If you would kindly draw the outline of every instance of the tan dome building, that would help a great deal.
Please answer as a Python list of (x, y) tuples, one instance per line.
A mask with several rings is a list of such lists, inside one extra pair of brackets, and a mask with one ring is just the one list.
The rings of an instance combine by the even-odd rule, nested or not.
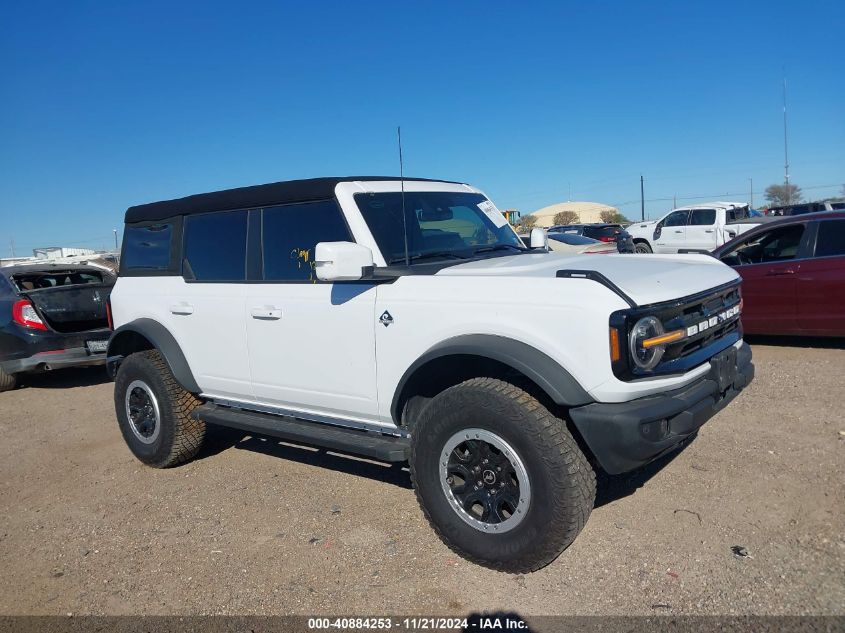
[(530, 214), (538, 219), (535, 226), (540, 227), (547, 228), (555, 224), (554, 219), (555, 215), (564, 211), (571, 211), (577, 214), (579, 223), (594, 223), (601, 222), (600, 214), (605, 211), (618, 212), (616, 208), (608, 205), (592, 202), (571, 201), (551, 205), (538, 210)]

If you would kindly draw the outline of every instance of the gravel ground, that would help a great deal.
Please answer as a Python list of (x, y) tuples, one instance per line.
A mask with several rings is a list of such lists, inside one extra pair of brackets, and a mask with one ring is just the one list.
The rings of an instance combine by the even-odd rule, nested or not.
[[(687, 450), (631, 476), (600, 479), (597, 505), (583, 533), (558, 560), (537, 573), (517, 577), (490, 571), (458, 559), (433, 535), (417, 506), (406, 470), (219, 431), (197, 461), (161, 472), (140, 465), (126, 449), (114, 419), (111, 384), (99, 369), (66, 370), (32, 378), (25, 388), (0, 395), (0, 543), (0, 614), (463, 614), (478, 610), (507, 610), (524, 614), (845, 614), (845, 421), (840, 400), (845, 372), (845, 350), (837, 342), (752, 340), (758, 378), (733, 404), (708, 423)], [(733, 546), (745, 547), (746, 557), (734, 555)]]

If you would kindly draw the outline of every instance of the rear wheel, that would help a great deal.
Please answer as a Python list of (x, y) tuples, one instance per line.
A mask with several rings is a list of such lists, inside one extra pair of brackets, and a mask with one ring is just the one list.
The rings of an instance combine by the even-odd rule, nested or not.
[(17, 384), (17, 375), (15, 374), (6, 373), (1, 367), (0, 370), (0, 392), (9, 391), (15, 388)]
[(186, 391), (178, 384), (166, 363), (158, 351), (150, 350), (131, 354), (121, 364), (115, 379), (115, 410), (122, 434), (131, 451), (141, 461), (158, 469), (176, 465), (190, 459), (200, 450), (205, 434), (205, 423), (191, 418), (192, 410), (201, 403), (194, 395)]
[(410, 466), (418, 500), (426, 516), (441, 539), (458, 554), (476, 563), (502, 571), (517, 573), (533, 571), (547, 565), (572, 543), (585, 524), (593, 506), (595, 495), (595, 474), (563, 422), (554, 416), (533, 397), (512, 384), (491, 378), (475, 378), (450, 388), (435, 397), (422, 413), (413, 430)]
[(648, 243), (644, 241), (637, 241), (635, 244), (635, 249), (636, 253), (643, 254), (649, 254), (653, 252), (652, 249)]

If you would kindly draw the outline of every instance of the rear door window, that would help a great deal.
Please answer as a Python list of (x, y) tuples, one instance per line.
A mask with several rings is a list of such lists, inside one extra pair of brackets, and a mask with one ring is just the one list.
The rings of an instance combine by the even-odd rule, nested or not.
[(188, 216), (185, 221), (184, 236), (183, 277), (199, 281), (228, 282), (245, 280), (246, 264), (247, 211), (227, 211)]
[(314, 252), (316, 244), (320, 242), (352, 241), (351, 235), (338, 206), (334, 200), (278, 206), (264, 209), (262, 213), (262, 240), (263, 278), (267, 280), (297, 282), (317, 280), (314, 268)]
[(826, 220), (819, 222), (815, 251), (815, 257), (825, 257), (845, 255), (845, 219), (838, 219), (834, 220)]
[(716, 209), (695, 209), (690, 212), (688, 224), (698, 226), (711, 226), (715, 224), (716, 218)]
[(121, 266), (125, 269), (142, 269), (165, 270), (170, 266), (171, 246), (173, 228), (170, 223), (142, 227), (134, 226), (126, 226), (124, 234), (123, 249)]

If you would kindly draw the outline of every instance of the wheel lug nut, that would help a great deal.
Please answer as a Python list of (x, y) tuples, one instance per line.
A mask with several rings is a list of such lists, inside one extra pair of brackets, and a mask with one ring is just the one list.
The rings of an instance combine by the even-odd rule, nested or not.
[(479, 480), (477, 483), (477, 487), (481, 487), (482, 485), (482, 481)]

